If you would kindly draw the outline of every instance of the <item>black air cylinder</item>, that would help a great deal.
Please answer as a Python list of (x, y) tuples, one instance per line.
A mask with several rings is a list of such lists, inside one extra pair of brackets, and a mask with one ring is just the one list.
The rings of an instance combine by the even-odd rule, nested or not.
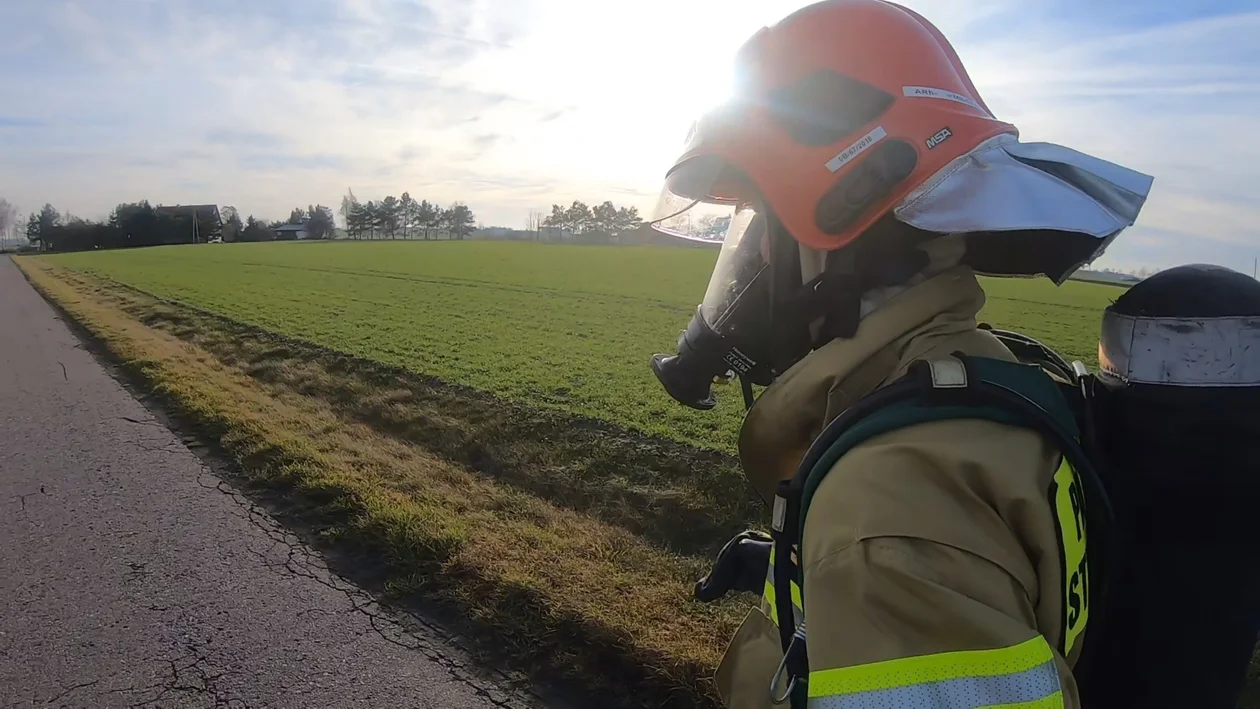
[(1117, 514), (1107, 560), (1107, 595), (1092, 609), (1083, 654), (1075, 672), (1085, 709), (1117, 707), (1231, 709), (1237, 706), (1260, 628), (1260, 282), (1243, 274), (1213, 266), (1192, 265), (1161, 272), (1124, 292), (1104, 314), (1095, 410), (1098, 441), (1106, 459), (1103, 476)]

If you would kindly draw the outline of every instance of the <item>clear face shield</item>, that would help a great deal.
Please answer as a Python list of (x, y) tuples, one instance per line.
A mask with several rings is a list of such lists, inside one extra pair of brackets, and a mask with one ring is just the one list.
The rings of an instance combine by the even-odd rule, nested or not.
[(721, 247), (705, 296), (695, 316), (679, 339), (677, 356), (657, 355), (651, 364), (659, 379), (673, 398), (693, 408), (708, 409), (715, 405), (710, 389), (713, 381), (739, 376), (749, 401), (752, 384), (769, 385), (777, 374), (775, 346), (784, 339), (774, 333), (775, 297), (787, 288), (794, 292), (800, 288), (799, 252), (794, 241), (776, 225), (773, 215), (760, 211), (750, 189), (715, 159), (697, 158), (681, 165), (668, 177), (650, 225), (659, 231), (683, 240), (721, 242)]

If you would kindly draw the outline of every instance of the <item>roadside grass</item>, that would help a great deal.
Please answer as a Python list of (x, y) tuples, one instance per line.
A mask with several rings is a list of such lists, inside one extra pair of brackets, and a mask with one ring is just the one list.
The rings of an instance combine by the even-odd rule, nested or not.
[[(692, 583), (707, 569), (705, 559), (672, 551), (631, 531), (634, 523), (604, 509), (558, 500), (558, 491), (484, 474), (389, 432), (393, 426), (427, 441), (451, 434), (447, 449), (463, 445), (451, 432), (462, 424), (458, 419), (440, 420), (438, 409), (451, 398), (416, 402), (414, 382), (378, 392), (344, 362), (326, 364), (290, 343), (219, 329), (211, 318), (162, 303), (92, 277), (62, 269), (46, 259), (26, 258), (17, 261), (33, 284), (96, 337), (124, 370), (168, 401), (234, 458), (256, 486), (281, 490), (329, 525), (327, 534), (379, 562), (392, 595), (434, 601), (456, 609), (490, 633), (518, 667), (568, 679), (623, 702), (662, 707), (715, 706), (716, 700), (709, 677), (748, 603), (740, 598), (708, 606), (690, 602)], [(531, 462), (548, 456), (523, 450), (511, 464), (527, 479)], [(236, 338), (250, 341), (229, 352), (222, 344)]]
[[(652, 353), (671, 351), (703, 295), (716, 254), (712, 250), (494, 242), (379, 242), (362, 242), (195, 245), (63, 254), (49, 257), (54, 263), (114, 280), (221, 316), (368, 360), (457, 383), (530, 407), (596, 419), (691, 446), (732, 453), (744, 412), (738, 386), (719, 388), (717, 409), (700, 413), (677, 404), (665, 394), (648, 367)], [(1111, 286), (1071, 282), (1059, 287), (1045, 279), (984, 279), (988, 302), (982, 316), (996, 325), (1021, 330), (1093, 365), (1102, 309), (1122, 291)]]
[[(675, 552), (710, 556), (732, 535), (765, 518), (765, 509), (746, 482), (734, 457), (623, 429), (606, 422), (503, 400), (487, 393), (349, 355), (247, 325), (184, 305), (164, 302), (126, 285), (112, 284), (99, 293), (102, 302), (214, 355), (218, 360), (247, 374), (264, 390), (276, 396), (295, 392), (325, 402), (342, 421), (364, 424), (385, 435), (420, 446), (434, 454), (559, 505), (617, 525)], [(72, 284), (100, 283), (99, 279), (62, 271), (58, 276)]]

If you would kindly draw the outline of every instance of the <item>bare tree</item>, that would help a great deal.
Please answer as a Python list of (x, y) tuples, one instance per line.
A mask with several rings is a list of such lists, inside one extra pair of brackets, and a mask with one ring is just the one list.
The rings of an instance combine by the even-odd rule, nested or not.
[(359, 203), (352, 191), (348, 188), (347, 194), (343, 197), (339, 213), (343, 219), (343, 223), (348, 232), (352, 231), (350, 225), (351, 217)]
[(527, 220), (526, 231), (537, 232), (543, 224), (544, 220), (544, 216), (542, 212), (538, 210), (530, 209)]
[(6, 199), (0, 197), (0, 239), (8, 240), (14, 238), (19, 224), (19, 217), (16, 206), (11, 203)]

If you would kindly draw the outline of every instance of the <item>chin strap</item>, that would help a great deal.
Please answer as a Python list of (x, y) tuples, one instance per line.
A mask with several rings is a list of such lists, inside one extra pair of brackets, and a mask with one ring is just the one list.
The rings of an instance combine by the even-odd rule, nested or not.
[(929, 256), (912, 242), (900, 243), (891, 235), (887, 235), (889, 243), (877, 247), (858, 245), (829, 254), (824, 272), (803, 286), (796, 302), (797, 312), (809, 323), (821, 320), (821, 324), (811, 346), (816, 349), (835, 339), (849, 339), (855, 336), (860, 325), (863, 294), (877, 288), (902, 285), (927, 268), (930, 262)]
[(837, 338), (850, 339), (856, 334), (861, 318), (862, 289), (858, 279), (852, 276), (834, 273), (824, 273), (806, 286), (807, 291), (802, 300), (802, 311), (811, 323), (821, 318), (822, 321), (812, 345), (816, 349)]

